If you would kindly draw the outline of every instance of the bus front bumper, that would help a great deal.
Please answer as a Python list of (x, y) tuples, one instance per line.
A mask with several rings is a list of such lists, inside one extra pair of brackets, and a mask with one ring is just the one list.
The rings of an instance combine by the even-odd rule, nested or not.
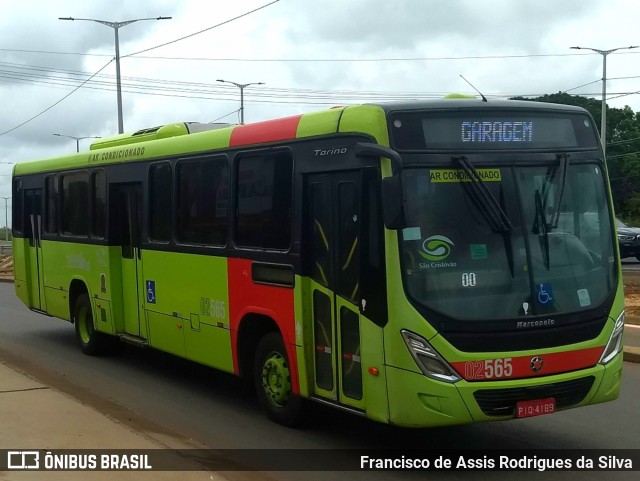
[(462, 380), (455, 383), (447, 383), (431, 379), (419, 373), (387, 366), (387, 375), (389, 403), (389, 423), (409, 427), (429, 427), (466, 424), (476, 422), (504, 420), (516, 418), (516, 403), (522, 401), (555, 398), (556, 411), (575, 407), (611, 401), (618, 397), (621, 383), (623, 354), (621, 353), (606, 365), (597, 365), (587, 369), (554, 375), (514, 380), (474, 382)]

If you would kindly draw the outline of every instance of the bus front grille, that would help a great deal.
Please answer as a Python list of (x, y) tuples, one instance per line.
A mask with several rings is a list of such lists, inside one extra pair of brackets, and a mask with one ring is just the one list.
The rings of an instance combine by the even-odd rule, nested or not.
[(579, 403), (584, 399), (590, 390), (595, 380), (594, 375), (578, 379), (530, 387), (499, 389), (488, 389), (475, 391), (474, 396), (483, 413), (488, 416), (505, 416), (514, 414), (517, 402), (549, 398), (554, 398), (556, 402), (556, 410), (563, 409)]

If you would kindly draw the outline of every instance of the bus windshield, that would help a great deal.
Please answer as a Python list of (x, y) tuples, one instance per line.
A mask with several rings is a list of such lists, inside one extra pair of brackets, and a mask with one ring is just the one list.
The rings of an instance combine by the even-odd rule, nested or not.
[[(526, 164), (502, 164), (497, 168), (474, 164), (474, 170), (499, 207), (492, 207), (478, 195), (477, 182), (472, 182), (467, 171), (454, 164), (449, 168), (408, 168), (403, 171), (406, 203), (406, 227), (401, 233), (403, 277), (406, 291), (414, 302), (454, 319), (470, 321), (524, 318), (531, 316), (574, 312), (597, 308), (616, 286), (613, 239), (603, 173), (598, 161), (573, 163), (560, 160), (550, 163)], [(495, 228), (495, 209), (504, 213), (511, 229)]]

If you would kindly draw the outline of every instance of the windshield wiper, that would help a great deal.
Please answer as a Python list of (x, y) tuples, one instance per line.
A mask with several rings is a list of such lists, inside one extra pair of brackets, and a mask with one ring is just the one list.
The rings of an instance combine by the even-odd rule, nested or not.
[(512, 231), (513, 227), (507, 215), (497, 201), (480, 176), (476, 168), (466, 156), (453, 156), (452, 160), (457, 161), (469, 178), (472, 188), (474, 196), (478, 202), (480, 210), (487, 221), (492, 230), (497, 233), (509, 234)]
[(561, 205), (566, 183), (567, 173), (569, 165), (569, 154), (558, 154), (559, 164), (559, 183), (558, 190), (555, 197), (555, 203), (551, 217), (551, 221), (547, 227), (549, 229), (557, 229), (559, 222)]
[(505, 252), (512, 279), (514, 276), (514, 261), (511, 234), (513, 227), (507, 215), (484, 182), (472, 162), (465, 156), (452, 156), (452, 161), (457, 161), (470, 179), (471, 193), (476, 200), (478, 209), (482, 213), (493, 232), (502, 234), (505, 247)]
[(539, 190), (535, 190), (535, 218), (533, 228), (533, 233), (539, 236), (538, 237), (545, 267), (549, 270), (550, 266), (549, 245), (548, 231), (550, 226), (546, 221), (542, 197)]

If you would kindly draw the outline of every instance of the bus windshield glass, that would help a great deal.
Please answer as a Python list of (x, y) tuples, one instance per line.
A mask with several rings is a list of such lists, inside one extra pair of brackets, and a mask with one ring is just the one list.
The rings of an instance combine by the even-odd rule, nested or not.
[(534, 165), (502, 164), (499, 168), (474, 165), (475, 170), (510, 225), (509, 229), (495, 227), (496, 209), (477, 196), (477, 190), (466, 172), (455, 164), (450, 168), (408, 168), (403, 171), (406, 203), (406, 228), (401, 232), (404, 282), (406, 290), (413, 301), (457, 320), (509, 319), (593, 309), (601, 304), (616, 285), (613, 239), (603, 173), (597, 161), (575, 163), (558, 161)]

